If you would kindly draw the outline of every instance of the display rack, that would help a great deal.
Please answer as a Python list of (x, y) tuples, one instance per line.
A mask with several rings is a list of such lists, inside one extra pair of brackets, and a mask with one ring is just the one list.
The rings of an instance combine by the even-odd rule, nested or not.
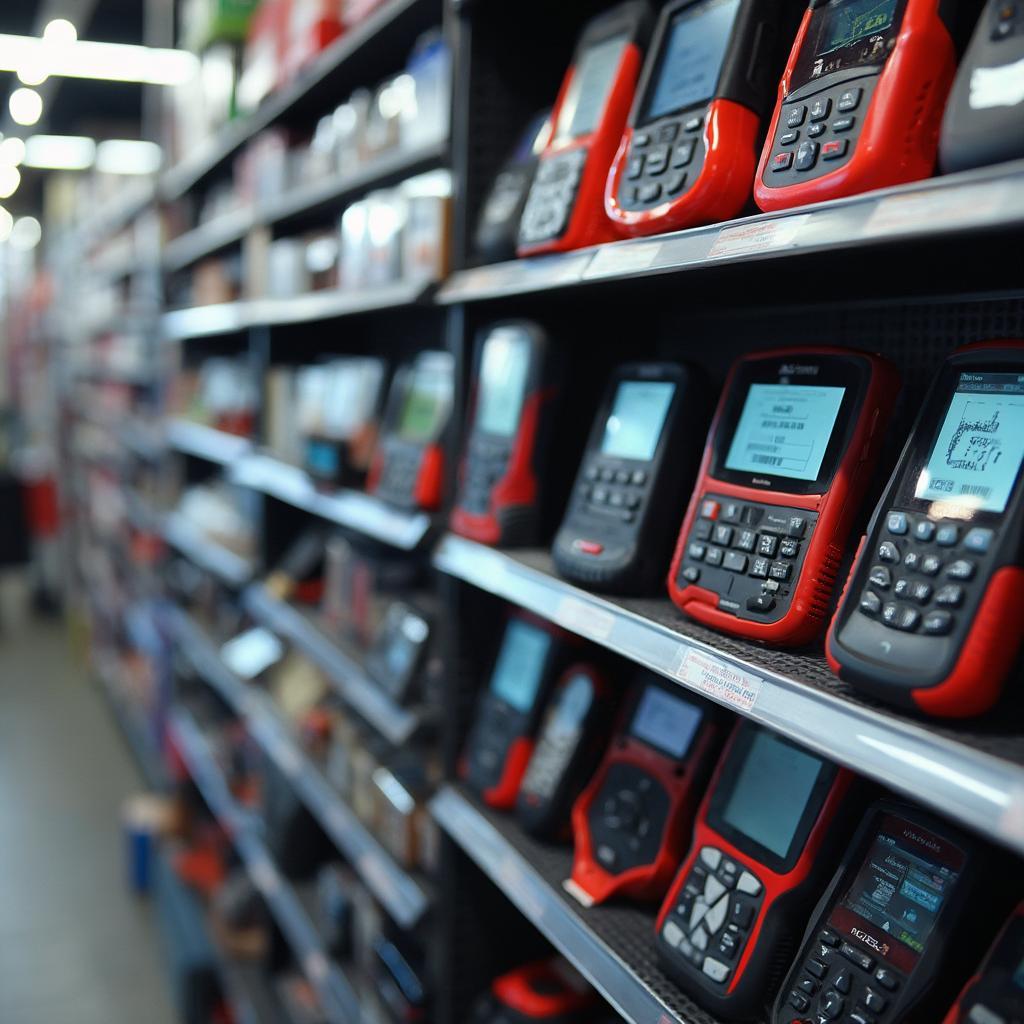
[(317, 994), (322, 1010), (330, 1024), (353, 1024), (361, 1019), (357, 995), (342, 970), (330, 959), (316, 930), (294, 888), (279, 870), (259, 836), (259, 829), (252, 816), (236, 803), (199, 727), (186, 711), (177, 708), (170, 719), (170, 733), (184, 760), (191, 776), (211, 812), (228, 834), (252, 881), (262, 894), (273, 917), (290, 945), (296, 961)]
[(224, 665), (212, 643), (186, 615), (177, 612), (172, 620), (180, 649), (191, 662), (198, 675), (217, 691), (233, 710), (246, 721), (252, 735), (294, 787), (297, 794), (377, 898), (399, 924), (408, 928), (418, 923), (429, 907), (430, 895), (424, 886), (401, 868), (361, 822), (310, 757), (301, 750), (269, 699), (254, 687), (248, 686)]
[(975, 735), (924, 724), (865, 704), (832, 674), (820, 653), (790, 653), (724, 637), (684, 619), (666, 599), (611, 600), (583, 590), (556, 577), (547, 552), (503, 553), (448, 534), (435, 551), (434, 563), (440, 570), (521, 606), (760, 723), (789, 736), (816, 751), (959, 820), (995, 840), (1024, 854), (1024, 739), (1009, 731), (992, 735)]
[[(397, 933), (429, 949), (432, 1024), (465, 1024), (473, 1001), (501, 971), (554, 948), (577, 967), (615, 1012), (634, 1024), (717, 1024), (662, 973), (654, 951), (655, 905), (618, 904), (584, 909), (561, 888), (571, 869), (571, 847), (534, 841), (507, 815), (485, 807), (458, 779), (467, 737), (507, 605), (522, 608), (609, 652), (618, 689), (642, 666), (912, 799), (1015, 855), (1024, 855), (1024, 739), (1012, 712), (969, 723), (927, 721), (861, 698), (829, 670), (820, 638), (801, 650), (778, 650), (718, 633), (684, 618), (664, 595), (623, 599), (590, 592), (559, 578), (549, 553), (551, 528), (536, 547), (504, 552), (446, 532), (460, 468), (477, 335), (492, 322), (520, 318), (536, 321), (565, 358), (574, 403), (558, 423), (559, 432), (589, 421), (608, 369), (630, 359), (660, 359), (698, 363), (715, 394), (738, 355), (780, 345), (826, 344), (879, 351), (899, 366), (905, 386), (890, 432), (894, 447), (906, 436), (927, 382), (955, 346), (989, 337), (1024, 337), (1024, 309), (1019, 240), (1024, 223), (1024, 161), (932, 178), (837, 201), (549, 256), (482, 264), (472, 249), (475, 222), (488, 190), (525, 123), (554, 96), (590, 3), (493, 5), (456, 0), (384, 0), (365, 21), (330, 45), (305, 72), (110, 214), (113, 226), (176, 203), (174, 223), (192, 223), (204, 200), (232, 174), (232, 162), (263, 130), (280, 125), (302, 138), (356, 88), (371, 87), (399, 69), (420, 33), (440, 26), (455, 63), (449, 138), (398, 150), (197, 223), (150, 255), (169, 293), (190, 304), (187, 275), (209, 257), (239, 254), (310, 228), (334, 231), (345, 205), (425, 172), (445, 168), (452, 176), (451, 272), (441, 279), (166, 308), (151, 320), (153, 400), (127, 418), (115, 412), (100, 424), (135, 459), (185, 485), (217, 480), (241, 489), (253, 516), (254, 555), (248, 560), (219, 544), (126, 478), (126, 516), (138, 530), (156, 529), (169, 547), (201, 572), (146, 571), (164, 578), (168, 628), (179, 661), (239, 719)], [(441, 507), (428, 513), (395, 507), (360, 489), (326, 484), (298, 465), (258, 407), (250, 435), (241, 438), (163, 409), (172, 364), (192, 370), (227, 352), (253, 370), (257, 381), (337, 356), (375, 354), (394, 365), (427, 348), (444, 348), (455, 358), (456, 404), (443, 446), (445, 477)], [(369, 749), (412, 755), (444, 776), (428, 804), (439, 848), (436, 861), (406, 871), (357, 800), (344, 794), (261, 684), (244, 681), (222, 661), (220, 643), (256, 623), (321, 672), (331, 707)], [(410, 592), (385, 592), (382, 602), (426, 596), (437, 612), (432, 623), (431, 680), (412, 705), (398, 704), (367, 671), (358, 645), (319, 617), (308, 592), (285, 599), (267, 583), (298, 537), (324, 532), (367, 557), (403, 567)], [(344, 970), (328, 958), (299, 891), (277, 869), (253, 817), (235, 804), (204, 735), (187, 710), (175, 706), (168, 727), (210, 809), (220, 819), (332, 1021), (373, 1019)], [(107, 282), (132, 272), (121, 255), (95, 270)], [(99, 218), (78, 233), (92, 245), (107, 232)], [(118, 608), (95, 607), (94, 620), (117, 621)], [(109, 368), (86, 362), (86, 376), (110, 377)], [(558, 466), (567, 486), (577, 466)]]

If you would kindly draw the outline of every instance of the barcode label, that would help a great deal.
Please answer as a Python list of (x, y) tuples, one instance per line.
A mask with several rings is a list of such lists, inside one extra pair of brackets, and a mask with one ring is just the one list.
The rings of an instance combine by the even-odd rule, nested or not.
[(782, 458), (775, 456), (761, 455), (755, 453), (750, 456), (752, 462), (763, 465), (780, 466), (783, 462)]

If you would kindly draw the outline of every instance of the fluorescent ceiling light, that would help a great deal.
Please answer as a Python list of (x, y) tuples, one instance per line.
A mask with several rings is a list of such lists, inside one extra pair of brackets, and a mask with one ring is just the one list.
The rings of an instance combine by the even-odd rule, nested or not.
[(73, 42), (7, 34), (0, 34), (0, 71), (17, 72), (24, 68), (29, 70), (30, 77), (38, 77), (44, 68), (47, 75), (163, 85), (181, 85), (198, 73), (199, 61), (194, 54), (181, 50), (153, 48), (135, 45), (95, 42), (78, 40)]
[(83, 170), (92, 166), (96, 156), (96, 143), (92, 138), (77, 136), (43, 135), (32, 135), (24, 143), (24, 166), (33, 168), (63, 170)]
[(42, 97), (34, 89), (26, 88), (18, 88), (11, 93), (9, 100), (9, 108), (12, 119), (19, 125), (30, 126), (38, 122), (42, 114), (43, 104)]
[(13, 195), (17, 190), (21, 181), (21, 175), (17, 167), (10, 165), (4, 165), (0, 167), (0, 199), (6, 199)]
[(51, 43), (66, 45), (75, 43), (78, 37), (76, 27), (68, 20), (61, 17), (50, 21), (46, 26), (42, 34), (43, 39)]
[(26, 143), (20, 138), (12, 136), (0, 142), (0, 166), (18, 166), (24, 160), (26, 149)]
[(9, 243), (16, 249), (27, 251), (38, 245), (41, 239), (41, 226), (38, 220), (30, 215), (19, 218), (15, 221), (9, 237)]
[(96, 169), (102, 173), (141, 175), (155, 173), (160, 167), (162, 160), (162, 150), (157, 144), (146, 141), (120, 140), (108, 140), (99, 143), (96, 153)]
[(0, 242), (6, 241), (9, 237), (13, 228), (14, 220), (10, 212), (5, 207), (0, 207)]

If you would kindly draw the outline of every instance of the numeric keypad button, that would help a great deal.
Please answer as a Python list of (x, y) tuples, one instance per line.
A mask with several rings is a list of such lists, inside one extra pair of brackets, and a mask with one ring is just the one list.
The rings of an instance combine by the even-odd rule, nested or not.
[(879, 546), (877, 555), (880, 561), (887, 563), (894, 564), (899, 563), (901, 557), (899, 548), (892, 541), (884, 541)]
[(936, 526), (931, 520), (925, 519), (921, 519), (914, 526), (913, 534), (916, 540), (925, 543), (929, 542), (934, 538), (936, 530)]
[(778, 546), (778, 539), (775, 535), (766, 533), (761, 535), (758, 542), (757, 553), (762, 556), (770, 558), (774, 557)]
[(944, 607), (957, 608), (962, 605), (964, 598), (964, 588), (957, 584), (946, 584), (937, 590), (935, 596), (935, 603)]
[(942, 566), (942, 561), (937, 555), (927, 555), (920, 561), (919, 571), (924, 574), (929, 576), (933, 576), (937, 575)]
[(924, 632), (930, 635), (947, 635), (952, 630), (953, 622), (953, 617), (948, 611), (931, 611), (924, 617), (923, 624), (923, 628)]
[(939, 527), (936, 532), (936, 543), (941, 546), (946, 547), (951, 547), (957, 544), (959, 537), (959, 530), (957, 526), (953, 525), (944, 525)]
[(974, 563), (966, 559), (957, 559), (948, 565), (946, 571), (946, 576), (951, 579), (966, 581), (972, 579), (975, 573), (976, 567)]
[(745, 552), (753, 552), (757, 537), (756, 532), (749, 529), (740, 529), (736, 535), (735, 544), (736, 548)]

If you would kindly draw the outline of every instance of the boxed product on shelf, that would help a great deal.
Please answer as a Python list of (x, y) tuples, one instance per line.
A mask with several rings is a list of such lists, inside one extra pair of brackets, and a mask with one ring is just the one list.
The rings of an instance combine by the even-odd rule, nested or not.
[(403, 93), (399, 116), (401, 144), (405, 149), (416, 149), (448, 138), (452, 73), (450, 48), (439, 29), (422, 34), (417, 41), (407, 62), (405, 73), (411, 81), (411, 89)]
[(295, 77), (338, 37), (342, 35), (344, 28), (341, 18), (341, 7), (337, 0), (291, 0), (289, 5), (288, 26), (288, 38), (283, 72), (287, 78)]
[(270, 93), (285, 80), (285, 64), (287, 49), (289, 0), (261, 0), (251, 20), (243, 54), (242, 72), (238, 87), (238, 102), (240, 110), (247, 112), (254, 111)]

